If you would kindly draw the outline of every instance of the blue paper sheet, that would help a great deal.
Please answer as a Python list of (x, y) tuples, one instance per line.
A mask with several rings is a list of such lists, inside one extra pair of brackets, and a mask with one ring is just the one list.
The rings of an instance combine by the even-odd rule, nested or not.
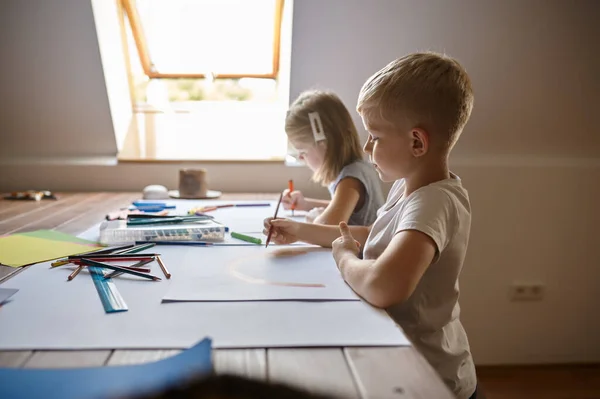
[(28, 369), (0, 368), (0, 399), (29, 399), (33, 398), (58, 399), (101, 399), (142, 395), (164, 390), (184, 382), (190, 378), (204, 376), (212, 371), (211, 354), (211, 340), (206, 338), (194, 346), (173, 357), (151, 363), (136, 365), (62, 369)]

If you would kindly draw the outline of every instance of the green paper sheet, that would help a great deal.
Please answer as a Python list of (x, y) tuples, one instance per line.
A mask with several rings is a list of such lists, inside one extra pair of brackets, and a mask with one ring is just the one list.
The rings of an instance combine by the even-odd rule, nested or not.
[(73, 243), (90, 244), (97, 244), (97, 242), (83, 239), (72, 235), (53, 230), (38, 230), (30, 232), (20, 233), (16, 235), (22, 235), (53, 240), (69, 242)]
[(12, 267), (19, 267), (73, 255), (89, 252), (101, 247), (99, 244), (90, 244), (76, 243), (59, 240), (52, 240), (24, 234), (18, 234), (9, 236), (0, 237), (0, 264)]

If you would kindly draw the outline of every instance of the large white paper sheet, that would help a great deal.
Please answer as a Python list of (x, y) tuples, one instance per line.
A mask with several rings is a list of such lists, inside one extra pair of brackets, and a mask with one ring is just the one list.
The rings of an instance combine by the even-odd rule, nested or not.
[[(183, 269), (191, 265), (181, 261), (181, 252), (195, 252), (188, 248), (160, 247), (163, 259), (173, 275), (173, 279), (154, 282), (127, 277), (113, 279), (129, 308), (128, 312), (105, 314), (91, 277), (84, 270), (72, 282), (65, 281), (72, 269), (65, 267), (50, 269), (49, 263), (35, 265), (2, 284), (2, 288), (20, 288), (13, 300), (5, 304), (0, 312), (0, 350), (67, 349), (133, 349), (186, 348), (194, 344), (200, 335), (211, 337), (215, 348), (294, 347), (321, 346), (387, 346), (410, 345), (403, 333), (384, 312), (373, 308), (361, 301), (316, 302), (304, 301), (209, 302), (179, 303), (161, 303), (162, 299), (179, 277), (184, 276)], [(152, 272), (161, 276), (159, 267), (153, 263)], [(194, 259), (198, 256), (191, 254), (183, 257)]]
[(359, 300), (340, 275), (329, 249), (312, 246), (291, 247), (287, 246), (272, 247), (266, 249), (262, 246), (214, 246), (216, 247), (196, 248), (175, 254), (176, 261), (184, 266), (178, 276), (174, 278), (170, 288), (163, 300), (168, 301), (254, 301), (279, 300)]

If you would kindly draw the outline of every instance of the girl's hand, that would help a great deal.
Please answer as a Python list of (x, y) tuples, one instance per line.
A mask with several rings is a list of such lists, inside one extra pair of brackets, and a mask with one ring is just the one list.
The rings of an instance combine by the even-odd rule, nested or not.
[(290, 244), (298, 241), (297, 235), (300, 227), (300, 223), (287, 219), (274, 219), (270, 217), (264, 220), (264, 228), (263, 233), (267, 236), (269, 235), (269, 231), (272, 227), (271, 241), (280, 244)]
[(285, 210), (290, 210), (293, 204), (295, 210), (308, 211), (309, 206), (301, 191), (293, 191), (291, 192), (287, 189), (283, 191), (282, 204)]
[(339, 269), (341, 260), (346, 256), (358, 257), (359, 252), (360, 248), (360, 243), (356, 240), (353, 237), (348, 226), (345, 222), (341, 222), (339, 225), (341, 236), (332, 242), (332, 253), (338, 267)]

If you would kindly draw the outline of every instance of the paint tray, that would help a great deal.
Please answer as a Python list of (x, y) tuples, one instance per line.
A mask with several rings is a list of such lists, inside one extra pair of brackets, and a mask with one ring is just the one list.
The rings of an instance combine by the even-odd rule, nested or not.
[(104, 245), (122, 245), (134, 242), (181, 241), (195, 241), (218, 242), (224, 241), (226, 227), (222, 224), (213, 220), (207, 220), (200, 223), (184, 223), (169, 225), (128, 226), (125, 220), (104, 221), (100, 227), (100, 237), (99, 242)]

